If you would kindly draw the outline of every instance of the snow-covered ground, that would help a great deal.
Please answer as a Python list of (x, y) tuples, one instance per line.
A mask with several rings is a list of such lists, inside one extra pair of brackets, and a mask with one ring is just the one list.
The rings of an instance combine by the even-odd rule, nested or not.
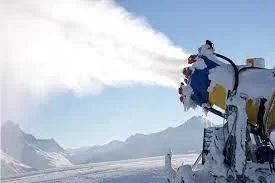
[(0, 153), (1, 165), (1, 177), (7, 176), (19, 173), (27, 172), (28, 171), (32, 171), (36, 169), (32, 168), (31, 167), (24, 164), (23, 164), (17, 160), (5, 153), (1, 151)]
[[(97, 163), (59, 168), (30, 172), (1, 180), (2, 183), (52, 183), (56, 182), (63, 183), (117, 183), (163, 183), (167, 182), (164, 175), (164, 156), (159, 156), (157, 157), (146, 158), (138, 159)], [(172, 161), (174, 168), (179, 167), (184, 161), (184, 164), (192, 164), (197, 158), (198, 154), (187, 154), (183, 155), (174, 155)]]

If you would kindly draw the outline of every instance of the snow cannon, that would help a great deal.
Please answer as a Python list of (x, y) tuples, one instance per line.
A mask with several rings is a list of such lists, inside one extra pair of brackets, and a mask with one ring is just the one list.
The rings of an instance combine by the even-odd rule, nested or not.
[(185, 110), (199, 106), (205, 110), (213, 113), (225, 119), (223, 126), (208, 127), (204, 128), (203, 136), (202, 151), (191, 168), (183, 165), (178, 168), (177, 171), (171, 169), (171, 156), (166, 156), (166, 167), (169, 167), (166, 172), (168, 182), (175, 182), (180, 183), (190, 179), (191, 181), (198, 182), (262, 182), (270, 183), (275, 181), (275, 147), (273, 143), (270, 139), (270, 133), (275, 127), (275, 68), (271, 69), (265, 68), (265, 62), (263, 58), (248, 58), (243, 65), (238, 65), (226, 56), (215, 52), (214, 44), (208, 40), (198, 50), (198, 54), (192, 54), (188, 59), (188, 65), (182, 71), (182, 80), (178, 91), (180, 95), (180, 100), (183, 105)]
[(234, 95), (238, 93), (245, 99), (246, 103), (245, 109), (247, 114), (247, 122), (257, 133), (265, 128), (265, 131), (271, 132), (275, 127), (275, 69), (269, 69), (265, 68), (264, 58), (250, 58), (246, 60), (246, 64), (242, 65), (237, 65), (230, 59), (222, 55), (215, 52), (214, 44), (208, 40), (198, 50), (198, 54), (192, 54), (188, 59), (188, 67), (185, 67), (182, 71), (182, 80), (179, 88), (180, 100), (186, 110), (198, 106), (221, 117), (225, 118), (226, 114), (226, 102), (229, 96)]

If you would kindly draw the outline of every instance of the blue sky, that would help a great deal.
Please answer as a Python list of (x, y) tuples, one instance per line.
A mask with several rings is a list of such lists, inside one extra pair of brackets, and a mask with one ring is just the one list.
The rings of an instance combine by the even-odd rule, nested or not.
[[(115, 139), (124, 140), (130, 135), (137, 133), (149, 133), (158, 131), (166, 128), (169, 126), (175, 126), (180, 124), (195, 114), (201, 114), (200, 110), (184, 112), (182, 107), (178, 101), (177, 90), (169, 88), (156, 86), (132, 85), (118, 88), (106, 87), (99, 95), (95, 96), (78, 97), (71, 93), (62, 93), (52, 95), (41, 105), (35, 111), (35, 115), (30, 118), (23, 128), (38, 137), (45, 138), (55, 138), (60, 143), (66, 147), (75, 147), (102, 144)], [(275, 1), (239, 1), (235, 0), (229, 1), (196, 1), (174, 0), (167, 1), (147, 0), (119, 0), (116, 2), (129, 11), (139, 16), (145, 17), (148, 23), (155, 29), (163, 33), (177, 45), (181, 47), (189, 53), (196, 52), (198, 47), (207, 39), (211, 40), (215, 43), (216, 51), (221, 53), (235, 60), (238, 64), (242, 64), (247, 57), (262, 57), (266, 59), (266, 65), (270, 67), (275, 65), (275, 52), (274, 48), (275, 38), (275, 13), (274, 9), (275, 5)]]

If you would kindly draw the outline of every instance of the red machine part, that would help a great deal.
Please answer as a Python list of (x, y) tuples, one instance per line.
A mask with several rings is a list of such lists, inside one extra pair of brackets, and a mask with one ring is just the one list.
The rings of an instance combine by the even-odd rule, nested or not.
[[(186, 68), (184, 68), (182, 72), (186, 78), (189, 78), (192, 73), (192, 70), (188, 67)], [(190, 55), (188, 59), (188, 64), (192, 64), (197, 61), (196, 60), (197, 55)]]
[(183, 92), (182, 86), (178, 88), (178, 93), (180, 94), (180, 98), (179, 98), (181, 103), (184, 103), (185, 96)]
[[(185, 68), (184, 68), (182, 72), (184, 76), (188, 79), (191, 75), (192, 74), (192, 70), (188, 67), (187, 67)], [(180, 102), (183, 103), (184, 103), (185, 96), (182, 90), (182, 85), (178, 90), (178, 92), (180, 96)], [(197, 61), (196, 60), (197, 55), (190, 55), (188, 59), (188, 64), (192, 64)]]
[(191, 64), (197, 61), (196, 60), (197, 55), (190, 55), (188, 59), (188, 64)]
[(182, 103), (184, 103), (184, 98), (182, 94), (180, 97), (181, 104)]

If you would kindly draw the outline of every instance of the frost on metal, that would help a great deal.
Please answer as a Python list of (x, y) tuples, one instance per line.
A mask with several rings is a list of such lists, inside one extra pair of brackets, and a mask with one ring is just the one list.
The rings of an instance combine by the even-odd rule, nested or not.
[[(189, 66), (182, 71), (185, 78), (184, 82), (179, 89), (181, 97), (181, 101), (185, 110), (199, 106), (205, 111), (209, 111), (225, 119), (225, 123), (221, 126), (217, 127), (205, 127), (204, 134), (202, 152), (192, 167), (184, 164), (176, 170), (172, 168), (171, 161), (172, 155), (171, 151), (166, 155), (165, 168), (167, 175), (167, 180), (169, 183), (210, 182), (261, 182), (268, 183), (275, 182), (275, 178), (274, 147), (270, 139), (270, 131), (275, 128), (274, 113), (275, 99), (275, 86), (274, 69), (267, 69), (263, 67), (255, 67), (258, 63), (258, 59), (247, 59), (247, 65), (237, 65), (230, 59), (222, 55), (215, 53), (214, 44), (208, 41), (199, 48), (197, 54), (189, 57), (190, 61)], [(217, 104), (222, 110), (217, 110), (213, 104)], [(260, 66), (264, 66), (264, 61), (262, 58)], [(221, 58), (227, 62), (222, 61), (216, 57)]]

